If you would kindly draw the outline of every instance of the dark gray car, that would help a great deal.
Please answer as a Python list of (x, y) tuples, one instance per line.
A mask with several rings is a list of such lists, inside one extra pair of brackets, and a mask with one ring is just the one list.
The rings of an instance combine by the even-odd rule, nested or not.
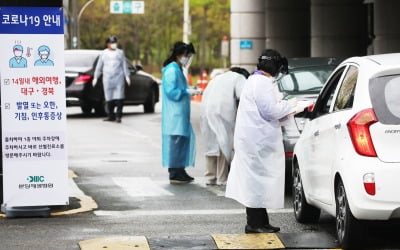
[[(65, 50), (66, 90), (66, 98), (67, 106), (80, 106), (84, 114), (89, 114), (94, 110), (96, 114), (105, 115), (104, 95), (101, 77), (98, 79), (98, 83), (93, 88), (92, 83), (94, 72), (97, 62), (99, 56), (103, 50)], [(159, 81), (149, 74), (144, 72), (141, 68), (133, 66), (127, 58), (126, 60), (130, 74), (131, 84), (129, 87), (126, 83), (125, 90), (125, 94), (124, 105), (144, 105), (144, 113), (153, 113), (155, 109), (155, 105), (159, 100)]]
[[(285, 99), (296, 97), (298, 102), (308, 102), (313, 103), (316, 99), (320, 91), (333, 70), (338, 66), (343, 59), (329, 57), (325, 58), (316, 58), (289, 58), (288, 63), (289, 73), (281, 78), (279, 81), (279, 89), (283, 94)], [(294, 120), (288, 121), (282, 127), (285, 154), (286, 176), (286, 186), (290, 188), (291, 178), (291, 169), (293, 152), (294, 146), (298, 139), (303, 128), (305, 120), (303, 117), (303, 112), (295, 115)]]

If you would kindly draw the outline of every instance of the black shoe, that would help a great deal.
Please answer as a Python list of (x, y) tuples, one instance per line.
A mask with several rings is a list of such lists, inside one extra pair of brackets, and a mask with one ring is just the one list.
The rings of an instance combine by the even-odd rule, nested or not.
[(116, 121), (117, 123), (121, 123), (121, 118), (117, 118)]
[(278, 232), (280, 229), (281, 228), (273, 227), (269, 225), (269, 227), (265, 227), (265, 226), (258, 228), (254, 228), (249, 225), (246, 225), (245, 228), (245, 232), (246, 234), (253, 233), (271, 233)]
[(183, 175), (178, 175), (178, 176), (171, 178), (170, 179), (170, 184), (184, 184), (192, 182), (193, 180)]
[(266, 228), (272, 230), (275, 232), (276, 232), (280, 231), (280, 227), (276, 227), (269, 224), (263, 226)]
[(102, 121), (115, 121), (115, 118), (107, 118)]
[(185, 171), (182, 173), (184, 177), (187, 177), (185, 178), (192, 180), (190, 181), (194, 181), (194, 178), (188, 175), (186, 171)]

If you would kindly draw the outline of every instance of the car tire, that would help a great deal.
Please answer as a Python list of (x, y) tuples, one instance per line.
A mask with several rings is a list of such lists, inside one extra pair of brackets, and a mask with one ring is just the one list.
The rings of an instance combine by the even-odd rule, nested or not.
[(82, 114), (83, 113), (86, 115), (90, 115), (92, 111), (92, 106), (85, 104), (86, 105), (81, 105)]
[(155, 112), (156, 96), (156, 92), (154, 88), (152, 88), (150, 93), (148, 97), (147, 98), (146, 102), (144, 104), (144, 112), (147, 113), (153, 113)]
[(294, 162), (293, 175), (293, 181), (292, 190), (293, 202), (294, 214), (297, 221), (301, 223), (312, 223), (318, 221), (320, 216), (321, 211), (317, 208), (308, 204), (306, 200), (302, 183), (299, 166), (297, 162)]
[(107, 114), (106, 108), (105, 105), (107, 104), (100, 103), (96, 105), (95, 108), (95, 114), (99, 116), (106, 116)]
[(361, 243), (363, 242), (362, 237), (364, 233), (364, 228), (361, 222), (354, 217), (350, 209), (345, 189), (342, 181), (340, 179), (337, 183), (335, 190), (336, 214), (336, 232), (338, 241), (340, 246), (345, 249), (352, 248), (359, 248)]

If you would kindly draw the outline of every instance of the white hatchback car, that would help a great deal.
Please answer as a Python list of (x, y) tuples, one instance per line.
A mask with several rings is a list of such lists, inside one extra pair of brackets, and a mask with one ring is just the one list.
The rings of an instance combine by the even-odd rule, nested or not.
[(400, 162), (400, 53), (350, 58), (341, 63), (330, 76), (320, 93), (312, 110), (307, 114), (308, 120), (294, 150), (293, 167), (293, 197), (294, 213), (297, 220), (302, 223), (318, 221), (321, 209), (336, 217), (336, 227), (338, 242), (343, 247), (359, 246), (360, 240), (364, 233), (364, 228), (363, 224), (367, 221), (387, 221), (400, 218)]

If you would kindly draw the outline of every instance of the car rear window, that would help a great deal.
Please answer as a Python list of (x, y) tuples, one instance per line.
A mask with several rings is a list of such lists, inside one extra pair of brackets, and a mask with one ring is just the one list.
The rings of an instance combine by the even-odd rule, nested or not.
[(380, 122), (384, 124), (392, 124), (396, 125), (400, 124), (400, 75), (391, 75), (389, 76), (379, 77), (370, 80), (369, 89), (372, 105), (375, 111), (377, 117)]
[(94, 62), (98, 56), (97, 54), (65, 54), (65, 63), (66, 67), (92, 67)]

